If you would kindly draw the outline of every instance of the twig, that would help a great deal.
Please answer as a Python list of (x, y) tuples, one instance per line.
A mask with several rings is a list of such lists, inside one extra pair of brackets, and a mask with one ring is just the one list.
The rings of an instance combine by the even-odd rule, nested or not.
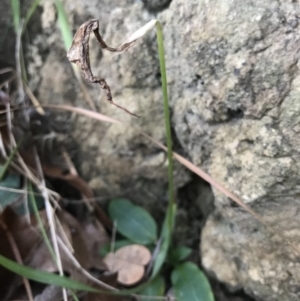
[[(38, 187), (40, 190), (43, 196), (45, 204), (45, 209), (49, 224), (51, 236), (55, 254), (56, 256), (56, 261), (59, 272), (60, 275), (63, 276), (63, 269), (60, 255), (58, 246), (57, 237), (55, 229), (55, 224), (53, 216), (53, 209), (49, 200), (48, 192), (47, 191), (45, 187), (45, 182), (41, 165), (35, 146), (33, 146), (34, 158), (35, 158), (36, 166), (38, 173), (40, 176), (40, 184)], [(67, 292), (65, 288), (62, 288), (62, 290), (64, 301), (68, 300)]]
[(18, 28), (16, 40), (16, 44), (15, 57), (17, 74), (19, 74), (18, 78), (18, 92), (19, 98), (18, 102), (21, 103), (24, 101), (24, 94), (23, 83), (20, 75), (22, 74), (21, 61), (20, 62), (21, 43), (21, 39), (23, 28), (23, 23), (22, 21), (20, 25)]
[(111, 240), (111, 245), (110, 249), (111, 248), (110, 252), (113, 253), (113, 262), (110, 270), (114, 271), (114, 267), (115, 261), (114, 262), (115, 255), (114, 250), (115, 252), (115, 245), (116, 233), (117, 225), (117, 221), (114, 221), (113, 226), (113, 228)]
[(41, 106), (38, 100), (34, 95), (30, 89), (24, 81), (23, 83), (24, 87), (27, 94), (31, 100), (31, 101), (36, 108), (36, 110), (37, 110), (39, 114), (44, 115), (45, 115), (45, 112)]

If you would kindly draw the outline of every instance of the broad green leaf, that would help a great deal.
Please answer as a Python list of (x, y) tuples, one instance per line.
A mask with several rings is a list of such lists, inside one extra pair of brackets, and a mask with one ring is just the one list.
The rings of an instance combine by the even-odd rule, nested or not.
[(148, 297), (140, 297), (139, 300), (144, 301), (151, 301), (154, 299), (150, 297), (155, 297), (164, 296), (165, 290), (165, 282), (163, 277), (159, 275), (159, 276), (152, 280), (145, 288), (138, 292), (139, 295), (146, 296), (150, 296)]
[[(122, 247), (133, 244), (135, 243), (129, 240), (120, 240), (115, 242), (114, 249), (113, 251), (115, 251), (121, 248)], [(110, 251), (111, 253), (111, 245), (110, 243), (104, 246), (100, 249), (100, 255), (102, 256), (106, 256)]]
[[(160, 250), (155, 259), (155, 261), (152, 272), (151, 278), (153, 278), (157, 276), (160, 270), (166, 259), (167, 254), (171, 243), (172, 233), (174, 226), (176, 210), (176, 206), (175, 203), (172, 207), (168, 207), (168, 210), (169, 209), (165, 218), (160, 238), (162, 241)], [(171, 224), (168, 222), (171, 221)]]
[(76, 281), (66, 277), (57, 275), (42, 271), (35, 270), (31, 268), (25, 266), (11, 260), (1, 255), (0, 256), (0, 265), (9, 270), (21, 276), (38, 282), (62, 287), (72, 289), (93, 292), (100, 292), (94, 288)]
[(184, 246), (179, 246), (175, 248), (170, 250), (169, 253), (168, 258), (170, 263), (174, 265), (175, 265), (187, 258), (191, 253), (192, 251), (193, 250), (189, 248)]
[(112, 220), (117, 221), (117, 230), (124, 236), (132, 241), (136, 243), (143, 244), (149, 244), (154, 243), (157, 239), (157, 227), (155, 222), (151, 215), (141, 207), (133, 204), (129, 201), (124, 199), (115, 199), (110, 202), (109, 207), (109, 214)]
[(175, 296), (178, 301), (214, 301), (214, 297), (209, 283), (206, 277), (200, 269), (194, 264), (190, 262), (186, 262), (176, 267), (172, 273), (171, 278), (174, 290)]

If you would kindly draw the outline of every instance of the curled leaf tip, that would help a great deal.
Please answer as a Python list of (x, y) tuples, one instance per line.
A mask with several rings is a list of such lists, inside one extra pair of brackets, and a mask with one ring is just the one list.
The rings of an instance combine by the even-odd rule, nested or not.
[(67, 53), (67, 57), (69, 61), (76, 64), (81, 70), (85, 79), (92, 83), (98, 83), (102, 89), (104, 89), (106, 92), (108, 102), (130, 114), (134, 116), (141, 117), (129, 111), (125, 108), (113, 102), (113, 100), (110, 88), (104, 79), (99, 78), (94, 76), (92, 72), (90, 63), (89, 44), (89, 40), (91, 32), (93, 32), (96, 38), (99, 43), (101, 48), (115, 53), (122, 53), (126, 51), (133, 46), (136, 41), (143, 36), (150, 30), (154, 27), (157, 21), (153, 20), (148, 23), (135, 32), (128, 40), (116, 48), (111, 47), (107, 45), (101, 36), (99, 32), (99, 20), (93, 19), (82, 24), (78, 29), (73, 39), (71, 47)]

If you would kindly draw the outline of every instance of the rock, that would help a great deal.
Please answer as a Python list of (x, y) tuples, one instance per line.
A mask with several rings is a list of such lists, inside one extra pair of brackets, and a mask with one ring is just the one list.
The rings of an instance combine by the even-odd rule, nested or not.
[(147, 9), (151, 12), (156, 12), (161, 11), (166, 8), (167, 8), (171, 1), (172, 0), (142, 0), (144, 4), (146, 9)]
[[(179, 141), (194, 163), (205, 168), (211, 175), (239, 196), (272, 224), (273, 231), (282, 235), (296, 246), (300, 247), (299, 216), (298, 209), (299, 203), (299, 116), (300, 112), (299, 63), (300, 33), (299, 28), (300, 6), (292, 1), (241, 1), (233, 0), (195, 1), (173, 0), (169, 8), (160, 15), (164, 24), (170, 92), (173, 111), (173, 122)], [(234, 289), (243, 287), (246, 291), (260, 300), (299, 300), (297, 260), (291, 248), (285, 247), (286, 241), (275, 239), (250, 216), (232, 204), (224, 195), (214, 189), (216, 212), (208, 220), (201, 238), (201, 254), (204, 267), (219, 279)]]
[[(2, 32), (0, 40), (0, 68), (10, 67), (15, 65), (15, 59), (14, 55), (15, 45), (15, 38), (14, 27), (12, 26), (11, 17), (9, 14), (2, 14), (0, 21), (1, 32)], [(8, 11), (10, 8), (10, 2), (8, 1), (3, 1), (3, 3), (1, 3), (1, 10), (4, 11)], [(10, 37), (14, 37), (12, 39), (8, 38)], [(1, 77), (1, 81), (2, 83), (2, 79)]]
[(247, 213), (233, 208), (223, 208), (222, 212), (217, 212), (210, 216), (202, 233), (202, 240), (201, 249), (203, 264), (207, 270), (214, 273), (219, 281), (226, 283), (234, 291), (241, 289), (259, 300), (269, 301), (278, 300), (299, 301), (299, 284), (300, 278), (298, 254), (292, 251), (280, 234), (299, 249), (300, 241), (299, 221), (300, 217), (299, 210), (300, 200), (292, 197), (285, 197), (285, 204), (280, 204), (276, 199), (256, 205), (254, 209), (264, 215), (264, 220), (270, 225), (271, 231), (265, 228), (257, 221)]

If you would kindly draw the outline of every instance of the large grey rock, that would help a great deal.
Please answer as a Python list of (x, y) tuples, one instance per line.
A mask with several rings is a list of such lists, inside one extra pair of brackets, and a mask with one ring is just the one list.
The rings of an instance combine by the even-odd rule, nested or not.
[[(173, 123), (180, 142), (195, 164), (202, 166), (215, 178), (223, 183), (270, 222), (275, 233), (280, 233), (296, 246), (300, 247), (299, 175), (299, 142), (300, 91), (299, 56), (300, 42), (299, 25), (300, 11), (299, 4), (292, 1), (248, 1), (226, 0), (195, 1), (173, 0), (169, 9), (162, 14), (165, 25), (167, 57), (173, 112)], [(216, 213), (208, 219), (201, 238), (201, 254), (204, 267), (222, 281), (230, 285), (231, 289), (243, 288), (260, 300), (299, 300), (300, 294), (298, 287), (300, 279), (298, 258), (289, 247), (285, 247), (287, 243), (271, 235), (248, 214), (235, 206), (223, 195), (214, 189)]]
[[(299, 59), (300, 39), (299, 30), (300, 8), (296, 1), (252, 0), (173, 0), (167, 9), (157, 15), (164, 25), (166, 53), (172, 112), (173, 126), (179, 142), (187, 155), (195, 164), (205, 168), (210, 174), (240, 196), (272, 225), (275, 232), (280, 233), (296, 245), (300, 245), (299, 192), (299, 137), (300, 90)], [(124, 195), (142, 203), (156, 213), (164, 211), (166, 204), (166, 155), (139, 135), (136, 129), (145, 131), (160, 141), (165, 140), (159, 73), (154, 32), (149, 34), (138, 46), (123, 55), (114, 56), (99, 49), (95, 40), (91, 40), (91, 60), (95, 75), (104, 77), (111, 86), (115, 101), (143, 117), (138, 120), (105, 102), (105, 93), (93, 85), (88, 87), (101, 112), (126, 122), (129, 126), (114, 126), (79, 117), (73, 119), (75, 139), (80, 143), (79, 158), (81, 174), (88, 180), (99, 196), (106, 198)], [(232, 206), (230, 201), (214, 189), (216, 211), (206, 222), (201, 239), (201, 254), (204, 267), (213, 275), (234, 290), (242, 288), (259, 300), (299, 300), (299, 265), (297, 258), (279, 237), (271, 234), (241, 209)], [(67, 103), (82, 106), (86, 105), (66, 56), (56, 18), (55, 8), (50, 0), (41, 1), (43, 12), (40, 16), (41, 32), (36, 35), (28, 49), (30, 84), (42, 103)], [(64, 0), (64, 4), (74, 32), (86, 19), (95, 18), (100, 19), (100, 30), (107, 42), (113, 46), (118, 45), (131, 33), (154, 17), (140, 1), (129, 0), (117, 1)], [(177, 165), (176, 170), (176, 187), (182, 186), (190, 177)], [(188, 210), (180, 210), (185, 222), (189, 220)], [(195, 197), (195, 203), (189, 204), (190, 208), (198, 205)], [(184, 234), (189, 235), (183, 224)]]

